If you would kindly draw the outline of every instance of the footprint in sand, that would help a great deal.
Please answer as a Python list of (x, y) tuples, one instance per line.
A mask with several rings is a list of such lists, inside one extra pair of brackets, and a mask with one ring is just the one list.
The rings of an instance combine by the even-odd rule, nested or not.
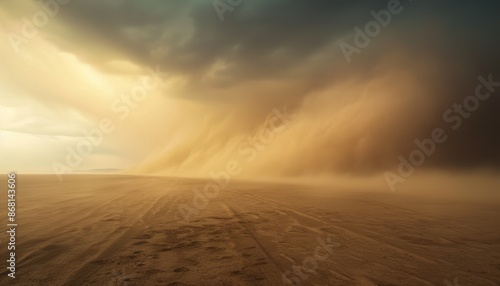
[(208, 247), (204, 248), (208, 251), (213, 252), (219, 251), (223, 251), (225, 250), (224, 248), (216, 247)]
[(145, 234), (141, 235), (133, 238), (136, 239), (151, 239), (152, 237), (152, 236), (148, 234)]
[(180, 273), (186, 272), (190, 271), (190, 269), (186, 267), (179, 267), (181, 268), (177, 268), (173, 270), (173, 272)]
[(139, 241), (137, 242), (136, 242), (132, 245), (143, 245), (149, 243), (146, 241)]

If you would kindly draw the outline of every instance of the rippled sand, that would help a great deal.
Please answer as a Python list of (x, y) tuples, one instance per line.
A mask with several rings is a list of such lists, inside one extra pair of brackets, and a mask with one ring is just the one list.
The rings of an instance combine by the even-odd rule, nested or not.
[[(203, 208), (186, 222), (179, 210), (180, 206), (193, 207), (194, 189), (203, 187), (206, 182), (199, 180), (133, 176), (77, 175), (69, 176), (60, 184), (55, 176), (18, 175), (17, 279), (8, 278), (4, 266), (0, 278), (0, 285), (285, 285), (286, 281), (303, 285), (455, 285), (500, 285), (500, 232), (497, 225), (500, 220), (499, 203), (436, 199), (397, 194), (339, 190), (295, 185), (233, 182), (228, 188), (206, 202), (198, 202)], [(5, 226), (1, 223), (0, 256), (7, 257)], [(5, 205), (5, 196), (0, 198), (1, 205)]]

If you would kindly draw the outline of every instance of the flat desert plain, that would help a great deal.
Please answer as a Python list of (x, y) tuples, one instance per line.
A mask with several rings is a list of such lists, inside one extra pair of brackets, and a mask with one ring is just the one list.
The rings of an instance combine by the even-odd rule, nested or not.
[[(60, 183), (54, 175), (21, 175), (17, 177), (16, 279), (8, 278), (6, 269), (7, 247), (6, 223), (1, 223), (0, 248), (1, 264), (0, 285), (298, 285), (482, 285), (500, 285), (500, 209), (497, 201), (477, 201), (465, 199), (435, 198), (399, 193), (338, 190), (334, 188), (272, 183), (232, 182), (228, 188), (193, 206), (194, 190), (203, 188), (207, 181), (161, 177), (106, 175), (70, 175)], [(188, 221), (181, 213), (180, 206), (195, 208)], [(6, 222), (6, 208), (1, 206), (2, 221)], [(6, 207), (6, 187), (0, 202)], [(7, 186), (5, 175), (1, 185)]]

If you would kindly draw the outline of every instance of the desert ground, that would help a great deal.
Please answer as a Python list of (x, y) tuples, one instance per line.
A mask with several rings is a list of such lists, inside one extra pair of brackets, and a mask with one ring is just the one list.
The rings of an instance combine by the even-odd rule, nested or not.
[[(193, 206), (194, 189), (207, 183), (203, 180), (141, 176), (103, 175), (70, 175), (60, 182), (52, 175), (20, 175), (17, 186), (18, 218), (16, 279), (9, 278), (5, 266), (0, 273), (0, 285), (286, 285), (484, 285), (500, 285), (500, 215), (498, 202), (440, 199), (401, 194), (338, 190), (325, 187), (271, 183), (233, 182), (187, 220), (181, 214), (178, 206)], [(1, 223), (0, 255), (6, 266), (6, 223)], [(0, 203), (4, 207), (6, 198), (2, 196)], [(5, 175), (0, 184), (6, 187)]]

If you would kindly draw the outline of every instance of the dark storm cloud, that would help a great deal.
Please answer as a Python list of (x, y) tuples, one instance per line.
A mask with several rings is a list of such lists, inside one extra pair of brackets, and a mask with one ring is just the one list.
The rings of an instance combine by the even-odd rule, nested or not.
[[(302, 75), (314, 74), (315, 69), (324, 67), (317, 63), (313, 64), (307, 60), (316, 54), (329, 53), (333, 61), (343, 57), (335, 41), (352, 33), (355, 26), (362, 26), (373, 19), (369, 11), (385, 9), (388, 1), (324, 1), (262, 1), (246, 1), (232, 13), (226, 12), (227, 21), (220, 21), (211, 1), (74, 1), (63, 13), (67, 34), (74, 39), (72, 50), (85, 55), (96, 66), (103, 65), (121, 55), (141, 65), (161, 64), (164, 68), (196, 78), (206, 73), (208, 69), (218, 61), (228, 62), (229, 67), (224, 73), (235, 81), (269, 77), (286, 77), (295, 67), (305, 71)], [(419, 49), (424, 53), (442, 53), (446, 55), (456, 53), (455, 61), (477, 60), (487, 65), (496, 50), (491, 43), (492, 33), (499, 26), (494, 12), (499, 5), (493, 2), (473, 4), (467, 2), (413, 3), (409, 1), (400, 1), (405, 9), (404, 13), (394, 19), (389, 29), (395, 32), (397, 37), (394, 41), (413, 52)], [(377, 57), (384, 58), (383, 49), (377, 54), (373, 48), (372, 59), (360, 56), (360, 60), (377, 65)], [(352, 69), (343, 62), (322, 63), (332, 69)], [(439, 25), (439, 37), (425, 37), (432, 32), (432, 25)], [(440, 37), (440, 42), (428, 43), (436, 39)], [(91, 48), (101, 52), (96, 54)], [(370, 69), (369, 65), (361, 67)]]
[[(322, 51), (337, 39), (369, 16), (368, 12), (380, 5), (361, 0), (355, 7), (348, 2), (314, 1), (310, 3), (280, 0), (282, 1), (245, 1), (234, 13), (226, 12), (227, 21), (220, 21), (211, 1), (105, 1), (76, 1), (67, 6), (62, 14), (66, 32), (60, 43), (66, 42), (70, 50), (84, 55), (96, 66), (105, 64), (107, 60), (115, 59), (117, 52), (139, 64), (158, 64), (177, 72), (201, 75), (212, 65), (221, 59), (231, 63), (231, 68), (228, 72), (236, 79), (246, 79), (250, 77), (283, 76), (290, 67), (306, 65), (308, 57)], [(103, 53), (94, 53), (88, 45)]]

